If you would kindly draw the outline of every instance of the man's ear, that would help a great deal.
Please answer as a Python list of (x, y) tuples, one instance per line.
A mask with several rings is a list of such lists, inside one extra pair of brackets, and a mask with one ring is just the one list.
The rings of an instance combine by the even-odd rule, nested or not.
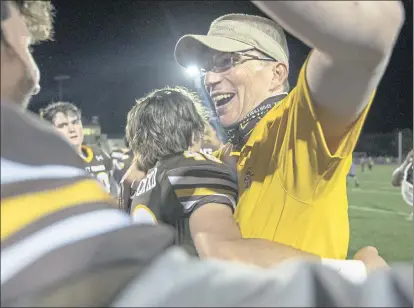
[(272, 65), (272, 74), (273, 74), (270, 91), (274, 92), (278, 90), (283, 90), (284, 85), (288, 77), (288, 66), (283, 62), (277, 62)]

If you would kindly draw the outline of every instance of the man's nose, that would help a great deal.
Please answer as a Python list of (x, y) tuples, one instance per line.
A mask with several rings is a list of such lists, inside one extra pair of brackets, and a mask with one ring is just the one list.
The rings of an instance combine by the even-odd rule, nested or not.
[(40, 92), (41, 88), (39, 84), (36, 84), (33, 90), (32, 95), (36, 95)]
[(75, 125), (73, 124), (69, 124), (68, 127), (69, 132), (74, 132), (75, 130)]
[(221, 73), (219, 73), (208, 71), (205, 76), (204, 83), (206, 89), (209, 94), (211, 93), (215, 86), (221, 82), (222, 81), (222, 77)]

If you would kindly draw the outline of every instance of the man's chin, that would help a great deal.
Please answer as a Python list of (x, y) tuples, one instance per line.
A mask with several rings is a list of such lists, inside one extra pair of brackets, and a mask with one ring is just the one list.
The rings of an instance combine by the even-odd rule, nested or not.
[(221, 126), (224, 128), (229, 128), (237, 124), (238, 123), (238, 119), (233, 117), (229, 115), (221, 115), (223, 116), (218, 116), (219, 121)]
[(239, 105), (237, 101), (235, 102), (231, 101), (224, 106), (216, 107), (216, 113), (219, 120), (220, 124), (223, 128), (229, 128), (237, 124), (239, 120), (240, 116), (238, 108)]

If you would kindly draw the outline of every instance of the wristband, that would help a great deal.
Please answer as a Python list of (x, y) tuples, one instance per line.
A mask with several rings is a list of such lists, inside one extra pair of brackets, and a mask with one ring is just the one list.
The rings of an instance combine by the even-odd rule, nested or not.
[(356, 284), (360, 284), (364, 282), (367, 277), (367, 271), (365, 266), (363, 262), (358, 260), (346, 260), (328, 259), (322, 258), (321, 261), (322, 265), (326, 266), (336, 271), (344, 278), (351, 282)]

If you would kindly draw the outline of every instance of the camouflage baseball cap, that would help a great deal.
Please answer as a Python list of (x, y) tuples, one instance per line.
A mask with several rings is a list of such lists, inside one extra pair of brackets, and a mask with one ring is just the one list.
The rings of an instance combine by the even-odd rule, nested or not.
[(175, 59), (183, 67), (194, 64), (202, 65), (203, 57), (206, 51), (210, 49), (222, 52), (235, 52), (256, 49), (267, 55), (275, 60), (288, 63), (289, 55), (286, 39), (283, 29), (275, 22), (269, 19), (258, 16), (239, 14), (229, 14), (220, 17), (214, 21), (211, 25), (207, 35), (195, 35), (191, 34), (181, 37), (177, 43), (175, 49)]

